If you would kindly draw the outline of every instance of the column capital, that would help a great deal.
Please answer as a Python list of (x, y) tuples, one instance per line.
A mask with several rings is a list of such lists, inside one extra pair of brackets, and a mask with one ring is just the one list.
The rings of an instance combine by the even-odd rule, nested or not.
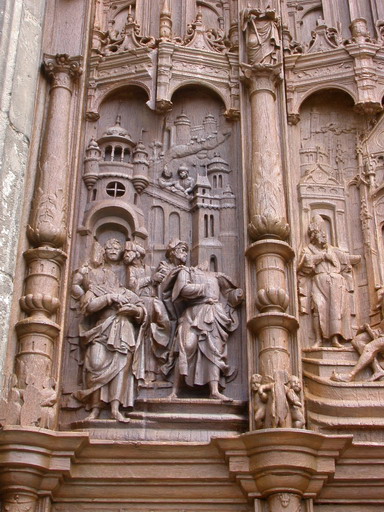
[(78, 56), (71, 57), (67, 54), (57, 54), (54, 56), (46, 54), (45, 53), (43, 63), (43, 68), (47, 77), (51, 82), (51, 87), (63, 87), (69, 89), (72, 93), (71, 87), (72, 83), (77, 80), (83, 71), (81, 64), (82, 58)]
[(282, 67), (281, 63), (271, 64), (256, 64), (250, 65), (242, 63), (240, 67), (243, 78), (249, 89), (251, 97), (255, 93), (265, 91), (275, 95), (276, 90), (276, 86), (282, 79)]

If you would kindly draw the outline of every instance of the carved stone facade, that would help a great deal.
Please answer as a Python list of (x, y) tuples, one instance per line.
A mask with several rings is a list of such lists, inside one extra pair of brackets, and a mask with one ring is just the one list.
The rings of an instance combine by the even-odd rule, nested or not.
[(0, 154), (4, 164), (0, 239), (4, 242), (1, 291), (2, 317), (0, 424), (0, 496), (3, 512), (115, 511), (378, 512), (384, 504), (381, 473), (384, 469), (384, 358), (384, 7), (381, 0), (163, 0), (13, 1), (0, 8), (1, 46), (1, 117)]

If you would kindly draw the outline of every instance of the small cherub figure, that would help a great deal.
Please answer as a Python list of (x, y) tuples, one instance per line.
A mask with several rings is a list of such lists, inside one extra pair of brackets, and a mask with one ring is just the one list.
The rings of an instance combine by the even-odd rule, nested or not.
[(270, 392), (273, 392), (274, 383), (273, 381), (263, 384), (264, 377), (259, 374), (253, 374), (251, 380), (251, 387), (254, 394), (255, 426), (256, 429), (260, 429), (264, 427), (264, 423), (267, 411), (267, 406)]
[(304, 428), (305, 424), (305, 420), (303, 412), (303, 406), (300, 400), (301, 384), (300, 380), (296, 375), (292, 375), (289, 380), (286, 386), (286, 395), (290, 410), (291, 414), (292, 426), (294, 428)]

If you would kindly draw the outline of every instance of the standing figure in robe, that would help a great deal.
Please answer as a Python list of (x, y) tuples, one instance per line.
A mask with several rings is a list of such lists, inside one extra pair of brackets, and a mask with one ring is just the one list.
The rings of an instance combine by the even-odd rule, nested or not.
[[(236, 376), (236, 369), (229, 366), (227, 359), (227, 341), (230, 333), (234, 331), (238, 325), (237, 315), (235, 308), (240, 305), (243, 299), (243, 291), (235, 286), (228, 277), (223, 274), (209, 271), (207, 266), (190, 267), (180, 266), (170, 272), (165, 285), (165, 291), (171, 290), (173, 304), (182, 305), (183, 311), (179, 317), (173, 350), (175, 365), (174, 385), (170, 398), (176, 398), (183, 379), (188, 386), (193, 387), (208, 384), (210, 389), (210, 397), (218, 400), (233, 401), (219, 391), (225, 387), (225, 382)], [(225, 303), (221, 301), (221, 294), (226, 298)]]
[(87, 419), (91, 420), (98, 418), (102, 409), (110, 404), (112, 417), (118, 421), (128, 422), (119, 407), (132, 407), (134, 402), (134, 391), (135, 379), (142, 377), (138, 361), (139, 348), (142, 342), (143, 332), (141, 326), (147, 317), (143, 303), (133, 291), (121, 286), (118, 276), (121, 272), (123, 248), (118, 239), (111, 239), (106, 242), (103, 253), (103, 260), (99, 266), (86, 266), (74, 275), (73, 291), (79, 296), (81, 311), (88, 323), (87, 327), (80, 335), (85, 347), (85, 354), (83, 364), (83, 389), (74, 393), (75, 398), (85, 403), (86, 409), (91, 411)]
[(151, 270), (149, 266), (144, 264), (144, 260), (146, 253), (145, 248), (134, 242), (127, 242), (125, 247), (124, 262), (127, 267), (127, 287), (138, 295), (142, 301), (147, 312), (147, 323), (143, 326), (144, 334), (144, 342), (141, 346), (141, 355), (140, 359), (145, 378), (144, 379), (145, 384), (149, 384), (161, 378), (160, 366), (166, 362), (168, 357), (171, 331), (171, 326), (167, 311), (163, 303), (156, 295), (155, 288), (151, 275)]
[[(356, 265), (360, 260), (360, 255), (350, 255), (327, 243), (324, 221), (320, 215), (315, 215), (308, 229), (310, 244), (303, 250), (298, 269), (299, 275), (303, 278), (308, 278), (305, 284), (310, 286), (300, 286), (301, 302), (308, 296), (310, 299), (315, 337), (315, 346), (321, 346), (324, 340), (329, 340), (333, 347), (341, 348), (340, 340), (349, 341), (353, 336), (351, 325), (351, 311), (352, 271), (352, 265)], [(306, 312), (304, 307), (301, 312)]]

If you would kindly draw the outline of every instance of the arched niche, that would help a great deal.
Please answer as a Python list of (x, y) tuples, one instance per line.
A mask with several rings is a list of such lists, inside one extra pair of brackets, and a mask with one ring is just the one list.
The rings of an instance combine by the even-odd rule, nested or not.
[(124, 28), (127, 18), (130, 8), (133, 17), (136, 18), (136, 0), (127, 0), (124, 4), (114, 9), (111, 19), (114, 20), (114, 29), (120, 32)]
[(144, 221), (140, 212), (132, 206), (123, 201), (115, 200), (113, 201), (107, 201), (99, 202), (88, 211), (85, 218), (83, 231), (92, 237), (97, 238), (108, 231), (108, 226), (112, 227), (112, 231), (119, 232), (125, 235), (127, 240), (135, 238), (146, 239), (148, 235), (144, 225)]
[(146, 104), (149, 98), (149, 94), (143, 87), (133, 84), (128, 84), (114, 89), (106, 94), (102, 99), (98, 110), (100, 117), (97, 123), (97, 140), (101, 137), (108, 128), (115, 125), (117, 116), (121, 116), (121, 127), (127, 131), (134, 143), (143, 138), (145, 143), (145, 130), (148, 125), (153, 125), (156, 117), (154, 113), (148, 108)]
[(323, 18), (323, 11), (322, 6), (320, 1), (318, 4), (307, 10), (303, 14), (300, 22), (301, 30), (301, 42), (305, 43), (309, 43), (312, 37), (312, 32), (316, 27), (318, 20)]

